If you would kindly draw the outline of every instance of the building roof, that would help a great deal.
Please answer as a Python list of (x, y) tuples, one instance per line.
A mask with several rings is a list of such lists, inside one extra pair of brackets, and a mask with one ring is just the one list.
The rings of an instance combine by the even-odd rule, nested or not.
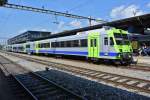
[(50, 36), (51, 34), (51, 32), (39, 31), (27, 31), (23, 33), (14, 37), (9, 39), (8, 42), (8, 44), (12, 44), (21, 43), (28, 41), (33, 41), (37, 40), (41, 38), (46, 38)]

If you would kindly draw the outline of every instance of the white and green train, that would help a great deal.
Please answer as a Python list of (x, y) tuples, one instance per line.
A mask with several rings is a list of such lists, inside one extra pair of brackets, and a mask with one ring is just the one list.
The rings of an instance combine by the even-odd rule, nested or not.
[(21, 44), (17, 44), (9, 45), (8, 48), (9, 51), (18, 52), (22, 52), (30, 54), (52, 54), (59, 55), (78, 56), (83, 56), (89, 59), (95, 60), (100, 59), (105, 59), (113, 61), (118, 61), (125, 64), (130, 64), (132, 61), (132, 49), (131, 44), (128, 38), (128, 32), (120, 29), (112, 28), (109, 29), (103, 28), (99, 29), (93, 30), (82, 32), (83, 33), (78, 33), (75, 35), (60, 37), (47, 39), (36, 41), (23, 43)]

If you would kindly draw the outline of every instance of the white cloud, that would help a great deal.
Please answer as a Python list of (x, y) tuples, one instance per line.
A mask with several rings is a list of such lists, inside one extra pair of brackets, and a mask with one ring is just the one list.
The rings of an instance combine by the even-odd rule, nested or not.
[(30, 31), (50, 31), (48, 29), (42, 28), (34, 28)]
[(150, 1), (146, 6), (150, 8)]
[(60, 21), (57, 28), (60, 30), (62, 30), (62, 29), (64, 26), (65, 22), (64, 21)]
[(23, 33), (29, 30), (25, 29), (21, 29), (23, 30), (19, 30), (18, 33), (19, 34)]
[(82, 25), (81, 26), (82, 23), (81, 22), (77, 20), (73, 20), (71, 23), (70, 21), (70, 25), (74, 27), (81, 27)]
[(52, 34), (55, 34), (62, 31), (64, 27), (65, 23), (64, 21), (60, 21), (58, 24), (58, 27), (57, 25), (56, 30), (55, 28), (52, 32)]
[(116, 19), (120, 19), (124, 18), (133, 17), (134, 16), (134, 12), (136, 16), (144, 14), (144, 12), (143, 11), (139, 9), (139, 7), (135, 5), (131, 5), (127, 6), (122, 5), (113, 9), (112, 10), (110, 14), (111, 18)]
[[(91, 20), (91, 25), (95, 25), (105, 23), (102, 21), (97, 21)], [(84, 25), (89, 26), (90, 24), (89, 20), (86, 20), (86, 24)], [(95, 18), (99, 20), (104, 20), (101, 18)]]
[[(92, 20), (91, 23), (91, 25), (96, 25), (101, 23), (99, 22), (97, 22)], [(90, 25), (90, 23), (91, 22), (87, 21), (87, 25)]]

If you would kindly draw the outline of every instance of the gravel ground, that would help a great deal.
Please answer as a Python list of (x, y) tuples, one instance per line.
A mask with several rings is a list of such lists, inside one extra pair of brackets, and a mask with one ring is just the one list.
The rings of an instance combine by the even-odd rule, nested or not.
[(72, 91), (73, 91), (85, 97), (89, 100), (150, 100), (150, 98), (140, 95), (123, 90), (112, 87), (105, 85), (92, 81), (80, 78), (81, 77), (75, 77), (77, 76), (70, 75), (66, 73), (55, 70), (50, 70), (48, 71), (39, 71), (38, 73), (42, 74), (43, 75), (49, 79), (68, 88)]
[(134, 59), (137, 60), (138, 60), (138, 65), (144, 66), (142, 65), (150, 67), (150, 56), (135, 56)]
[[(12, 94), (13, 93), (12, 90), (11, 90), (6, 78), (7, 76), (4, 75), (2, 70), (0, 69), (0, 100), (19, 100), (16, 98), (17, 97)], [(2, 66), (0, 66), (1, 69)]]
[[(44, 65), (28, 61), (26, 61), (26, 60), (11, 56), (0, 53), (0, 54), (4, 55), (8, 58), (15, 62), (16, 62), (21, 65), (28, 69), (37, 72), (35, 71), (40, 71), (44, 70), (46, 69), (44, 68), (49, 66), (44, 66)], [(144, 73), (140, 72), (143, 73), (138, 75), (138, 79), (140, 75), (141, 79), (143, 75), (148, 76), (146, 75), (150, 76), (150, 74), (143, 72)], [(99, 65), (95, 65), (100, 67), (96, 67), (92, 66), (92, 67), (89, 65), (94, 65), (92, 64), (87, 65), (90, 66), (91, 68), (92, 69), (96, 69), (94, 68), (101, 69), (101, 66)], [(131, 75), (133, 75), (131, 74), (135, 75), (139, 73), (135, 73), (137, 72), (135, 71), (131, 73), (130, 71), (127, 71), (125, 72)], [(81, 65), (80, 62), (78, 63), (75, 62), (72, 64)], [(76, 84), (76, 82), (79, 84), (80, 83), (81, 85), (81, 83), (76, 81), (71, 82)], [(115, 86), (111, 84), (111, 86), (117, 87), (119, 86)], [(111, 92), (108, 91), (108, 95), (110, 93), (111, 96)], [(104, 67), (104, 71), (105, 70), (107, 70), (107, 66), (106, 69)], [(59, 60), (62, 61), (61, 59), (58, 59), (58, 61), (59, 63)], [(136, 91), (132, 91), (132, 92), (137, 93)], [(89, 63), (87, 63), (83, 66), (85, 66)], [(57, 59), (55, 59), (55, 63), (57, 60)], [(130, 91), (132, 90), (128, 89), (126, 89)], [(41, 59), (44, 59), (42, 56)], [(119, 88), (123, 88), (124, 89), (123, 87), (119, 87)], [(121, 73), (123, 72), (119, 72), (117, 73)], [(109, 87), (107, 86), (105, 85), (105, 87)], [(146, 95), (144, 94), (142, 93), (142, 95)], [(142, 78), (145, 79), (145, 78), (146, 77)], [(128, 93), (127, 90), (126, 93)], [(36, 57), (39, 58), (41, 57)], [(70, 63), (67, 63), (67, 65), (68, 64)], [(109, 71), (111, 70), (110, 68)], [(56, 79), (58, 78), (53, 78)], [(104, 82), (99, 82), (102, 83)], [(136, 99), (139, 100), (141, 99)], [(71, 61), (67, 61), (69, 62)], [(67, 62), (63, 62), (65, 63)], [(105, 84), (107, 84), (106, 82)], [(80, 86), (76, 86), (78, 87)], [(84, 93), (83, 91), (82, 93)], [(130, 100), (132, 100), (131, 98)], [(133, 100), (135, 100), (134, 98)], [(113, 70), (112, 71), (113, 73)], [(63, 78), (62, 79), (63, 81)], [(92, 92), (92, 89), (91, 90)]]

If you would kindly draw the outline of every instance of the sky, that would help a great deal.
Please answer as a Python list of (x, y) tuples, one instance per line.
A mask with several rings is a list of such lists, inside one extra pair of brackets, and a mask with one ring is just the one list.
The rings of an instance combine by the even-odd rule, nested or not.
[[(45, 7), (43, 8), (62, 12), (67, 12), (73, 14), (85, 16), (89, 17), (90, 16), (94, 18), (101, 19), (107, 21), (109, 21), (121, 19), (130, 17), (135, 15), (133, 14), (134, 12), (136, 16), (139, 15), (150, 13), (150, 0), (8, 0), (9, 3), (22, 5), (35, 7), (40, 8)], [(0, 42), (5, 40), (8, 38), (15, 36), (24, 32), (28, 30), (41, 31), (49, 31), (54, 33), (61, 32), (61, 31), (74, 29), (82, 27), (89, 26), (89, 24), (88, 20), (83, 20), (67, 18), (65, 17), (39, 13), (27, 11), (13, 9), (0, 7)], [(100, 23), (96, 22), (92, 21), (92, 25), (98, 24)], [(56, 25), (55, 22), (59, 22)]]

